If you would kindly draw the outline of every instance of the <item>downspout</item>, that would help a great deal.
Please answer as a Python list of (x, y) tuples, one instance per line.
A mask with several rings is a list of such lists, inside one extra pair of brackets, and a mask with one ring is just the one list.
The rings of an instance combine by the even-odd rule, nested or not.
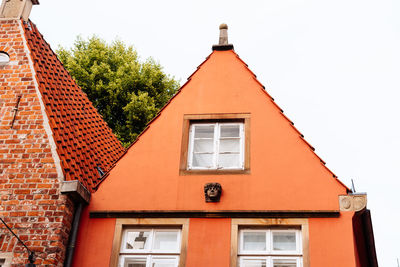
[(364, 229), (364, 233), (366, 237), (366, 244), (368, 256), (369, 263), (371, 267), (378, 267), (378, 263), (377, 258), (375, 244), (373, 229), (372, 224), (371, 214), (369, 209), (366, 209), (361, 216), (362, 216), (363, 223)]
[(70, 238), (68, 243), (64, 265), (64, 267), (70, 267), (72, 263), (77, 235), (78, 232), (80, 219), (83, 208), (83, 203), (79, 202), (75, 207), (73, 222), (70, 233)]
[(66, 253), (64, 263), (64, 267), (69, 267), (72, 265), (77, 236), (79, 229), (79, 225), (82, 212), (84, 205), (89, 204), (90, 198), (90, 193), (79, 181), (75, 180), (76, 181), (63, 181), (61, 188), (61, 193), (66, 195), (72, 199), (75, 204), (75, 208), (72, 225), (70, 231), (68, 244), (66, 249)]
[(364, 208), (363, 210), (355, 212), (353, 219), (353, 228), (357, 252), (360, 266), (363, 267), (378, 267), (373, 231), (370, 210)]

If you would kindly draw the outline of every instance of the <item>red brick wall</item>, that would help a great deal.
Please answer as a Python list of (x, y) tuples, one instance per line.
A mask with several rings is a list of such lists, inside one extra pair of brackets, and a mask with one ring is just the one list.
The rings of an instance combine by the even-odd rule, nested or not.
[[(62, 266), (72, 218), (73, 204), (66, 196), (60, 194), (61, 171), (57, 172), (55, 160), (51, 149), (51, 145), (45, 123), (47, 119), (40, 105), (40, 97), (36, 89), (33, 72), (30, 64), (28, 51), (25, 42), (20, 20), (0, 20), (0, 51), (6, 51), (10, 56), (10, 63), (4, 66), (0, 66), (0, 215), (8, 224), (32, 250), (36, 251), (38, 256), (36, 263), (40, 266), (47, 264)], [(28, 254), (18, 241), (0, 224), (0, 252), (14, 252), (13, 266), (20, 266), (27, 263)], [(14, 124), (11, 128), (14, 113), (13, 109), (17, 101), (18, 96), (21, 96)]]

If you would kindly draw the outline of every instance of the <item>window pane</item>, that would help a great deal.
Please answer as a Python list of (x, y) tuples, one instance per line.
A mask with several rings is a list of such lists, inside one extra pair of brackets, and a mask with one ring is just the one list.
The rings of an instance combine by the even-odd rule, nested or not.
[(239, 137), (240, 135), (240, 125), (221, 125), (221, 132), (220, 136), (223, 138), (224, 137)]
[(213, 139), (197, 139), (199, 140), (194, 140), (194, 152), (208, 152), (213, 153), (214, 151), (214, 143)]
[(153, 258), (151, 266), (154, 267), (177, 267), (178, 262), (177, 258), (179, 257), (174, 257), (176, 258)]
[(240, 267), (266, 267), (266, 260), (264, 259), (246, 259), (242, 260)]
[(273, 267), (296, 267), (297, 265), (297, 260), (295, 259), (274, 259), (273, 262)]
[(224, 139), (220, 140), (220, 151), (218, 152), (240, 152), (240, 139)]
[(239, 168), (241, 167), (240, 156), (240, 154), (219, 154), (218, 163), (218, 167), (223, 168), (230, 168), (234, 167)]
[(266, 249), (266, 233), (264, 232), (244, 232), (243, 235), (243, 250), (246, 251), (265, 251)]
[(195, 125), (194, 128), (195, 131), (194, 136), (196, 138), (213, 138), (214, 136), (214, 125)]
[(176, 231), (166, 232), (162, 231), (164, 232), (157, 232), (155, 233), (154, 242), (154, 249), (161, 250), (165, 250), (174, 251), (178, 250), (178, 232)]
[(176, 263), (172, 262), (153, 262), (152, 267), (175, 267), (177, 266)]
[(147, 261), (146, 257), (142, 257), (144, 258), (126, 258), (125, 262), (124, 267), (146, 267), (146, 261)]
[(141, 249), (148, 249), (148, 243), (149, 231), (130, 231), (128, 232), (127, 233), (127, 237), (125, 247), (125, 249), (136, 249), (134, 250)]
[[(10, 61), (10, 57), (4, 52), (0, 52), (0, 64), (4, 64), (9, 62)], [(0, 259), (0, 266), (2, 266), (3, 265), (5, 261), (4, 259)]]
[(193, 159), (192, 166), (195, 167), (202, 167), (209, 168), (213, 166), (213, 154), (193, 154)]
[(273, 233), (273, 250), (285, 251), (290, 250), (288, 251), (292, 251), (296, 250), (296, 233), (294, 232), (282, 233), (284, 232), (277, 232)]

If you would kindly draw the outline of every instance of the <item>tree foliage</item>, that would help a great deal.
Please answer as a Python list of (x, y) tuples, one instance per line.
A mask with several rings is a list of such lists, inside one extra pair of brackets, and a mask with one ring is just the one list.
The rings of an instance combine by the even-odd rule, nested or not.
[(132, 46), (128, 46), (117, 39), (110, 44), (99, 38), (94, 36), (85, 40), (78, 36), (72, 49), (67, 49), (60, 47), (57, 51), (59, 58), (67, 69), (87, 95), (102, 116), (122, 143), (126, 145), (132, 142), (147, 124), (173, 95), (179, 87), (179, 83), (163, 72), (162, 67), (151, 58), (141, 62), (136, 52)]

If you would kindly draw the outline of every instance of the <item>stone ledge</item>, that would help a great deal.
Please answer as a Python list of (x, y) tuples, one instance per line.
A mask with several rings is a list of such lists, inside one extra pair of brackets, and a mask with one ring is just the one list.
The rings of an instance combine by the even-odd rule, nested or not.
[(62, 182), (61, 189), (61, 193), (69, 195), (74, 201), (81, 202), (88, 204), (90, 201), (91, 194), (90, 193), (78, 180), (73, 180), (75, 181), (66, 181)]
[(367, 202), (367, 194), (365, 193), (353, 193), (355, 194), (341, 195), (339, 197), (339, 203), (340, 211), (359, 211), (365, 208), (366, 208)]

